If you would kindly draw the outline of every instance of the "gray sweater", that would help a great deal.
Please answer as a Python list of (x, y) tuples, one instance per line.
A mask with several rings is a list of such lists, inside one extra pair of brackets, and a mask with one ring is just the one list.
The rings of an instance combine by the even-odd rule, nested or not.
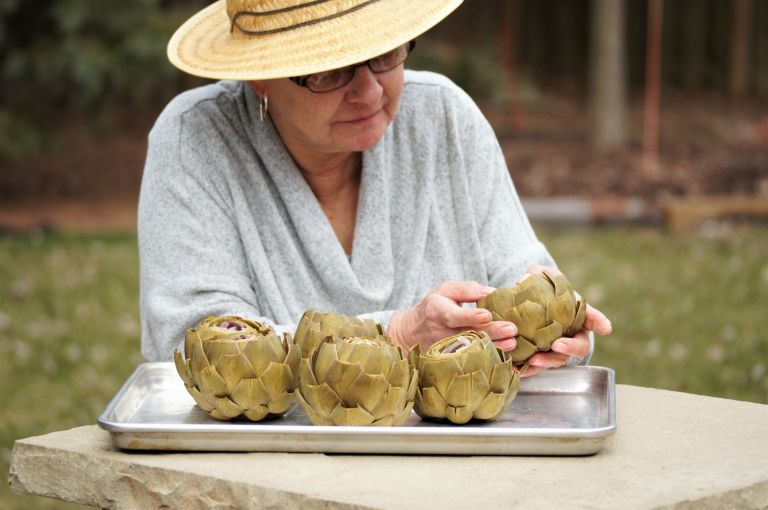
[(184, 330), (210, 314), (233, 314), (272, 324), (278, 331), (291, 330), (307, 308), (367, 316), (386, 325), (394, 312), (411, 307), (444, 280), (472, 280), (494, 286), (509, 286), (533, 264), (553, 264), (552, 258), (534, 234), (518, 199), (493, 130), (470, 98), (446, 78), (432, 73), (407, 71), (399, 112), (378, 145), (365, 152), (352, 255), (347, 257), (321, 207), (269, 120), (259, 122), (257, 96), (242, 82), (220, 82), (183, 93), (170, 103), (152, 128), (140, 196), (138, 229), (141, 267), (142, 353), (147, 360), (168, 360), (183, 340)]

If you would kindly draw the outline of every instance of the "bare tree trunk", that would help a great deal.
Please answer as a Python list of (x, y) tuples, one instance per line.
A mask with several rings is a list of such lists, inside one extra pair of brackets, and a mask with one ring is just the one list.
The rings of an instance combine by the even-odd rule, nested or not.
[(644, 111), (643, 148), (643, 168), (647, 176), (654, 179), (658, 177), (658, 159), (660, 102), (661, 61), (663, 0), (648, 0), (646, 68), (646, 77)]
[(746, 92), (748, 85), (749, 57), (752, 17), (752, 0), (733, 0), (733, 16), (732, 21), (730, 63), (730, 72), (729, 89), (732, 94), (738, 96), (742, 95)]
[(520, 127), (524, 125), (526, 120), (525, 110), (520, 97), (519, 82), (519, 41), (521, 41), (520, 29), (521, 25), (520, 21), (521, 15), (520, 0), (504, 0), (501, 6), (502, 11), (499, 17), (499, 48), (505, 83), (508, 88), (507, 114), (511, 123), (514, 127)]
[(592, 28), (591, 75), (591, 137), (593, 146), (601, 149), (622, 146), (626, 140), (626, 84), (625, 61), (625, 0), (594, 0), (592, 5), (593, 11)]

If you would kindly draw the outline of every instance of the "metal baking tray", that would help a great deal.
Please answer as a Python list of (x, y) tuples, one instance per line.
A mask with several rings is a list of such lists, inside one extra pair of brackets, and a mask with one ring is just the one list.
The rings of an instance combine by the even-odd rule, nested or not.
[(119, 448), (133, 450), (321, 452), (333, 453), (501, 455), (587, 455), (599, 452), (605, 439), (615, 432), (615, 375), (612, 369), (594, 366), (561, 368), (523, 379), (518, 396), (502, 417), (495, 422), (471, 422), (463, 426), (423, 421), (414, 412), (402, 427), (355, 427), (313, 426), (298, 405), (283, 417), (255, 423), (244, 421), (221, 422), (211, 418), (196, 406), (184, 387), (173, 363), (145, 363), (138, 366), (98, 419), (99, 425), (110, 433), (114, 445)]

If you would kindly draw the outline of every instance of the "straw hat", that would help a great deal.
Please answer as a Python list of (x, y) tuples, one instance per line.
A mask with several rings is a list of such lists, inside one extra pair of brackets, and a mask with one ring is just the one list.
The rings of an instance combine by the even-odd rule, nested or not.
[(333, 69), (364, 61), (391, 50), (415, 38), (438, 23), (460, 5), (463, 0), (219, 0), (196, 14), (181, 26), (170, 40), (167, 51), (171, 63), (185, 72), (206, 78), (244, 80), (292, 77)]

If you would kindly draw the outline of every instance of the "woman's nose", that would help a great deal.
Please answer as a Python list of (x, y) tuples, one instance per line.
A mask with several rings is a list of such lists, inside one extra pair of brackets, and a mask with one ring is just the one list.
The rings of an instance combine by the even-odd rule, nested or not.
[(374, 74), (366, 64), (357, 68), (349, 86), (346, 96), (346, 100), (353, 103), (358, 102), (367, 103), (371, 104), (377, 102), (380, 98), (383, 92), (383, 87), (379, 82), (375, 73)]

